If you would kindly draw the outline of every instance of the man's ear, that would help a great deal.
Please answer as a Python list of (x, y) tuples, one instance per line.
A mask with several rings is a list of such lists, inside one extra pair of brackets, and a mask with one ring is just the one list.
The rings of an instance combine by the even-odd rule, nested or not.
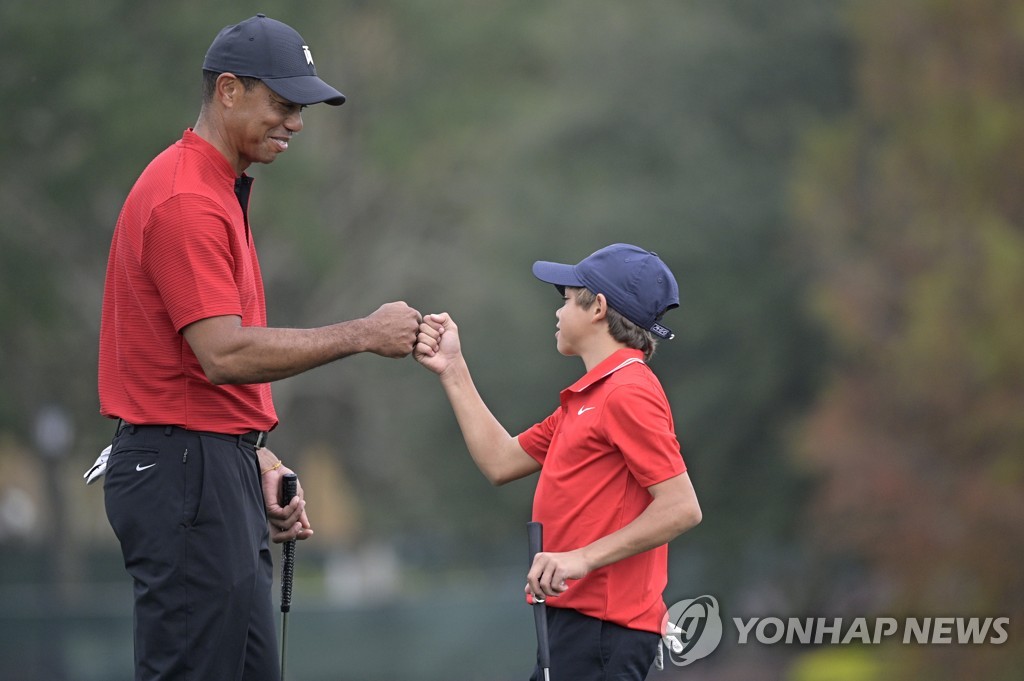
[(219, 75), (216, 82), (215, 91), (215, 98), (225, 107), (229, 108), (233, 107), (238, 96), (242, 89), (241, 81), (232, 73), (225, 72)]

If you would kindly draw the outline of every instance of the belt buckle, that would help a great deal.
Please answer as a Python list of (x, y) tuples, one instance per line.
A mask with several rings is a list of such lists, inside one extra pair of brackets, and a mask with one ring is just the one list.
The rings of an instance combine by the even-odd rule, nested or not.
[(258, 449), (264, 446), (267, 438), (267, 433), (264, 431), (258, 431), (256, 437), (254, 444), (254, 448)]

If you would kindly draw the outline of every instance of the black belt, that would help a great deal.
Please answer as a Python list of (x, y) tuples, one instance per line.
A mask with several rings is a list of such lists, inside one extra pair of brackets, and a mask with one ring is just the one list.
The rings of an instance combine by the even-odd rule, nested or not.
[(198, 435), (214, 436), (223, 439), (237, 439), (240, 444), (244, 443), (258, 449), (267, 445), (268, 431), (250, 431), (236, 435), (206, 431), (196, 431), (170, 425), (137, 425), (126, 422), (122, 419), (118, 419), (115, 436), (126, 430), (132, 434), (149, 431), (163, 430), (165, 435), (169, 436), (176, 431)]

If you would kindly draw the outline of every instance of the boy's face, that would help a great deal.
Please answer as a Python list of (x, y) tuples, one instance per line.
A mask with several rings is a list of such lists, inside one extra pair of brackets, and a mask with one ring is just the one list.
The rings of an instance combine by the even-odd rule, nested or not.
[(579, 355), (582, 343), (587, 334), (592, 331), (591, 316), (588, 311), (579, 305), (576, 301), (576, 289), (567, 287), (563, 296), (565, 302), (556, 312), (557, 319), (556, 346), (559, 353), (568, 356)]

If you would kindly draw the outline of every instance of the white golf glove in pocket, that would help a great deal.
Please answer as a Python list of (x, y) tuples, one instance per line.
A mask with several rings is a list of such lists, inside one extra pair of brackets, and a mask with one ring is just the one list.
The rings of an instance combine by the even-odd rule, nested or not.
[(92, 466), (83, 476), (87, 485), (91, 484), (104, 475), (107, 467), (107, 462), (113, 445), (108, 445), (100, 454)]

